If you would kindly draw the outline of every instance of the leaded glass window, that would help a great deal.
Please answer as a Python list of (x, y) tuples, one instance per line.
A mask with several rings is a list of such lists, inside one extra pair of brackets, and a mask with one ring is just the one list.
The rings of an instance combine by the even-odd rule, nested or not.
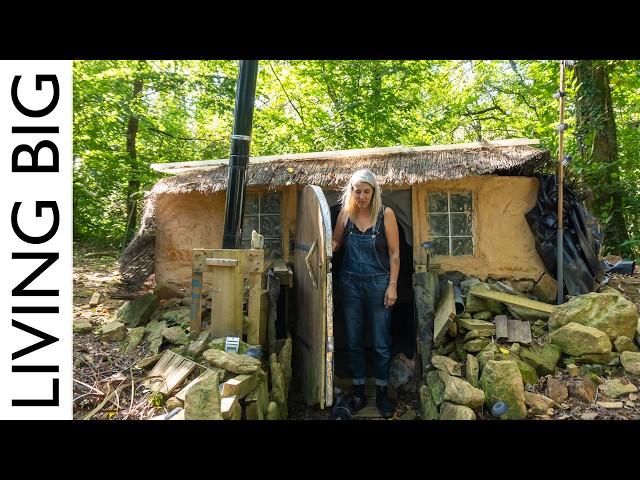
[(244, 215), (242, 233), (241, 248), (251, 248), (251, 235), (253, 230), (264, 236), (265, 261), (266, 259), (282, 258), (282, 229), (281, 231), (282, 194), (277, 192), (271, 192), (269, 193), (247, 193), (245, 197)]
[(435, 255), (457, 256), (464, 255), (473, 255), (473, 230), (472, 193), (468, 191), (452, 191), (450, 192), (432, 192), (428, 194), (427, 205), (430, 237), (433, 245)]

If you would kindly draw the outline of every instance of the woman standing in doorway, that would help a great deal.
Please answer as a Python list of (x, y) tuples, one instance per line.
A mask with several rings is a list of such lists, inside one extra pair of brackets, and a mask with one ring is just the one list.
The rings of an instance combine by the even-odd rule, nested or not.
[(340, 286), (343, 293), (344, 315), (347, 329), (348, 361), (352, 377), (352, 392), (354, 413), (366, 405), (365, 382), (364, 328), (367, 321), (371, 321), (375, 352), (374, 372), (376, 387), (376, 405), (382, 416), (388, 418), (393, 415), (395, 407), (387, 395), (391, 349), (390, 326), (391, 310), (397, 299), (397, 283), (400, 267), (398, 226), (393, 210), (382, 205), (380, 188), (372, 171), (364, 169), (354, 173), (345, 188), (341, 201), (342, 205), (333, 234), (332, 245), (334, 252), (342, 246), (344, 250)]

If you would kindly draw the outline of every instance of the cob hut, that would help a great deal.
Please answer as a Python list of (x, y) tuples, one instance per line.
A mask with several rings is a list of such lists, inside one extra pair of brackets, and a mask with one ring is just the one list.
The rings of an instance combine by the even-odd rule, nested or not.
[[(296, 346), (306, 352), (298, 355), (303, 377), (313, 377), (305, 395), (310, 404), (317, 398), (321, 404), (331, 404), (332, 375), (343, 376), (339, 353), (346, 343), (339, 305), (339, 292), (332, 292), (332, 284), (339, 272), (340, 258), (331, 258), (331, 232), (340, 207), (338, 203), (341, 190), (355, 170), (367, 167), (375, 174), (383, 190), (383, 203), (394, 209), (400, 229), (401, 265), (398, 289), (399, 296), (392, 318), (393, 355), (400, 352), (410, 359), (416, 351), (417, 326), (413, 274), (436, 266), (441, 272), (456, 271), (482, 279), (493, 278), (536, 281), (545, 273), (545, 267), (536, 251), (535, 239), (523, 215), (537, 204), (538, 182), (533, 172), (549, 160), (549, 152), (538, 147), (538, 140), (513, 139), (499, 141), (418, 147), (392, 147), (251, 157), (248, 167), (242, 234), (243, 248), (250, 248), (252, 230), (264, 236), (265, 260), (284, 262), (293, 270), (293, 307), (285, 306), (283, 310), (297, 312), (288, 317), (288, 327), (294, 337), (294, 364), (296, 360)], [(122, 276), (132, 289), (140, 285), (150, 273), (155, 272), (157, 282), (190, 290), (192, 270), (192, 248), (222, 248), (228, 160), (212, 160), (153, 165), (155, 170), (171, 175), (158, 181), (147, 196), (141, 229), (122, 256)]]

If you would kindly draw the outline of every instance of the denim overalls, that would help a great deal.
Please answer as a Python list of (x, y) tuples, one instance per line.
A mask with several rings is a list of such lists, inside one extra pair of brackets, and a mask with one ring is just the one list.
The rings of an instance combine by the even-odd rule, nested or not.
[(384, 386), (388, 384), (390, 355), (390, 324), (391, 308), (384, 308), (384, 297), (389, 284), (390, 272), (380, 261), (375, 246), (376, 237), (379, 233), (384, 211), (384, 205), (371, 234), (361, 234), (349, 219), (346, 226), (346, 237), (340, 284), (343, 295), (344, 315), (346, 324), (348, 351), (348, 361), (354, 385), (365, 384), (364, 321), (371, 321), (375, 352), (374, 372), (376, 385)]

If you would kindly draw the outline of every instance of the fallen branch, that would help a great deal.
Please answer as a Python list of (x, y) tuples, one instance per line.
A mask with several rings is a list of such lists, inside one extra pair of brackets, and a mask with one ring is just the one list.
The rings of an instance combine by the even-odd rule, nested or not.
[(88, 420), (91, 418), (103, 408), (106, 403), (110, 401), (111, 397), (115, 395), (124, 385), (124, 381), (112, 392), (93, 410), (88, 414), (83, 417), (82, 420)]
[(89, 385), (74, 378), (73, 381), (88, 388), (101, 395), (105, 395), (105, 393)]
[[(117, 404), (116, 404), (110, 399), (115, 395), (117, 395), (119, 391), (123, 388), (127, 386), (123, 380), (114, 391), (109, 394), (96, 408), (82, 418), (82, 420), (88, 420), (90, 419), (103, 408), (106, 403), (110, 401), (119, 408)], [(152, 376), (144, 377), (138, 381), (143, 381), (154, 378), (159, 378), (160, 376), (156, 375)]]

